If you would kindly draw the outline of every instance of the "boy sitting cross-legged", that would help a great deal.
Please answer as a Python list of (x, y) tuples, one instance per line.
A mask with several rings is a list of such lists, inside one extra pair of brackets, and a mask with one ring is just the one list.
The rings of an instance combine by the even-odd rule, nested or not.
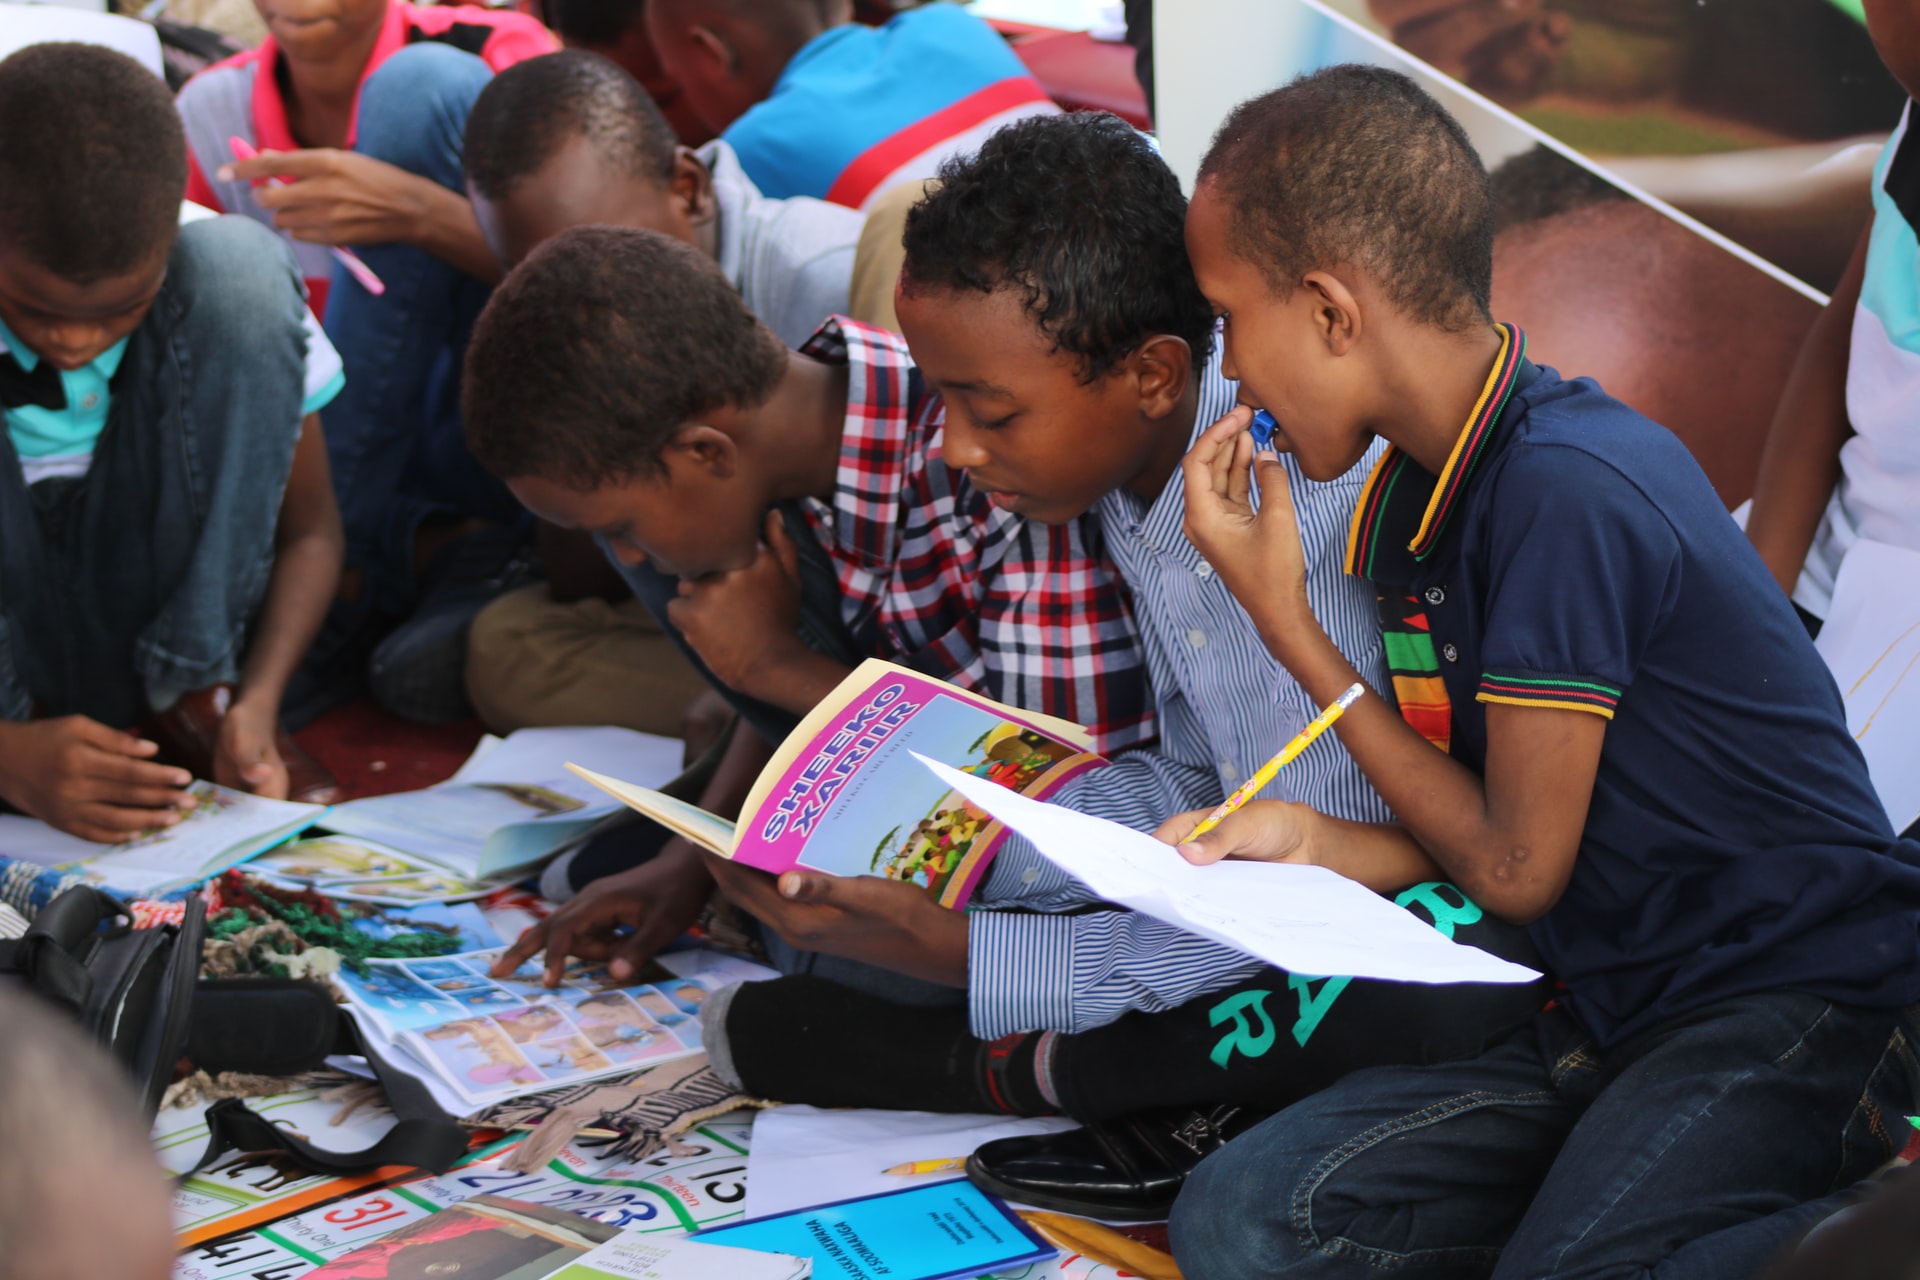
[[(1005, 541), (1086, 536), (1095, 516), (1136, 604), (1163, 737), (1157, 750), (1131, 750), (1061, 792), (1060, 801), (1146, 827), (1177, 809), (1216, 803), (1318, 710), (1272, 659), (1218, 577), (1179, 532), (1184, 500), (1176, 463), (1192, 437), (1233, 405), (1235, 389), (1210, 358), (1212, 318), (1186, 264), (1179, 184), (1148, 142), (1116, 117), (1089, 114), (1022, 121), (943, 173), (943, 186), (910, 220), (900, 314), (924, 363), (890, 383), (912, 401), (851, 394), (841, 456), (841, 513), (820, 540), (842, 575), (832, 603), (852, 620), (855, 652), (895, 656), (921, 622), (883, 603), (878, 633), (861, 627), (879, 576), (956, 621), (945, 643), (908, 658), (919, 666), (948, 650), (1030, 654), (1069, 643), (1071, 619), (1041, 605), (1071, 562), (995, 560)], [(1192, 1107), (1281, 1105), (1359, 1065), (1463, 1055), (1539, 1006), (1537, 990), (1441, 990), (1294, 977), (1150, 919), (1098, 906), (1086, 891), (1015, 840), (1003, 848), (975, 902), (1001, 910), (933, 913), (878, 881), (765, 875), (716, 862), (723, 886), (778, 939), (965, 987), (970, 1010), (911, 1010), (874, 997), (888, 988), (800, 955), (782, 966), (809, 975), (741, 988), (705, 1015), (716, 1060), (759, 1095), (819, 1103), (955, 1110), (1050, 1110), (1117, 1123), (1077, 1136), (1071, 1149), (995, 1151), (980, 1172), (1025, 1199), (1137, 1217), (1163, 1211), (1195, 1153), (1174, 1139), (1184, 1129), (1216, 1145), (1233, 1107), (1195, 1121)], [(769, 659), (738, 660), (739, 637), (795, 644), (791, 612), (730, 612), (788, 592), (764, 551), (760, 568), (681, 588), (697, 604), (688, 636), (716, 672), (801, 712), (819, 693)], [(640, 958), (660, 937), (615, 935), (620, 922), (655, 926), (660, 860), (594, 886), (520, 943), (513, 963), (545, 944), (554, 967), (566, 951)], [(1380, 637), (1367, 593), (1336, 570), (1359, 474), (1324, 485), (1287, 477), (1310, 522), (1309, 555), (1326, 566), (1314, 598), (1357, 661), (1384, 678)], [(1331, 811), (1317, 838), (1372, 840), (1391, 857), (1396, 837), (1370, 827), (1386, 810), (1331, 742), (1300, 759), (1268, 792)], [(671, 486), (561, 497), (669, 555), (663, 520), (703, 534), (720, 509), (678, 475)], [(1406, 902), (1484, 946), (1514, 941), (1449, 889), (1411, 879)], [(1088, 675), (1094, 701), (1129, 696), (1134, 669)], [(943, 528), (972, 546), (975, 526), (991, 531), (982, 555), (935, 556)], [(902, 493), (868, 477), (897, 457), (913, 482)], [(1017, 702), (1048, 692), (998, 675), (988, 687)], [(676, 368), (690, 357), (666, 347), (638, 361)], [(994, 609), (975, 632), (964, 617), (975, 597)], [(885, 529), (919, 530), (896, 556)], [(841, 1038), (831, 1051), (810, 1051), (827, 1026)], [(1031, 605), (1009, 618), (998, 602), (1007, 593)], [(879, 918), (896, 896), (898, 920)]]
[[(1410, 80), (1381, 68), (1332, 67), (1238, 108), (1202, 164), (1186, 235), (1201, 287), (1225, 318), (1227, 354), (1247, 400), (1278, 419), (1277, 441), (1307, 476), (1338, 476), (1383, 437), (1391, 444), (1355, 506), (1347, 566), (1377, 589), (1382, 615), (1451, 728), (1442, 751), (1376, 698), (1362, 699), (1336, 726), (1339, 737), (1418, 843), (1399, 872), (1348, 863), (1340, 846), (1299, 847), (1297, 814), (1252, 804), (1186, 853), (1316, 861), (1381, 886), (1410, 874), (1445, 874), (1490, 913), (1525, 925), (1566, 988), (1562, 999), (1478, 1056), (1457, 1063), (1364, 1071), (1285, 1111), (1202, 1165), (1184, 1189), (1171, 1228), (1187, 1276), (1746, 1276), (1825, 1210), (1817, 1201), (1869, 1174), (1898, 1151), (1917, 1095), (1911, 1005), (1920, 995), (1920, 846), (1894, 838), (1845, 723), (1838, 690), (1782, 594), (1678, 439), (1595, 387), (1527, 362), (1524, 335), (1487, 315), (1492, 219), (1485, 172), (1460, 127)], [(1272, 652), (1318, 700), (1330, 699), (1360, 676), (1316, 621), (1290, 503), (1247, 503), (1248, 408), (1203, 435), (1186, 462), (1189, 531), (1243, 602)]]
[[(0, 63), (0, 445), (0, 797), (18, 808), (89, 840), (114, 841), (181, 819), (191, 773), (274, 797), (332, 799), (333, 783), (279, 728), (279, 701), (335, 590), (343, 544), (317, 412), (340, 389), (340, 362), (310, 317), (289, 255), (269, 231), (239, 218), (182, 221), (186, 145), (165, 83), (127, 56), (87, 44), (42, 44)], [(158, 742), (123, 730), (144, 722)]]

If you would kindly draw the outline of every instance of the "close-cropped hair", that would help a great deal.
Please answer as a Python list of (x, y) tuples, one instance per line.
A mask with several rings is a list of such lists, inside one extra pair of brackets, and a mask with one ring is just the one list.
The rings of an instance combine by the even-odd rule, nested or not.
[(0, 241), (63, 280), (84, 285), (137, 271), (172, 249), (188, 177), (184, 132), (165, 82), (133, 58), (95, 44), (54, 42), (27, 46), (0, 62)]
[(676, 431), (717, 408), (757, 408), (772, 395), (786, 371), (787, 349), (757, 320), (715, 262), (693, 247), (649, 230), (577, 226), (543, 243), (499, 285), (477, 323), (466, 357), (462, 405), (468, 446), (481, 464), (502, 479), (540, 478), (579, 492), (662, 472), (661, 453)]
[(1030, 117), (994, 133), (973, 157), (950, 159), (939, 170), (940, 186), (909, 212), (904, 229), (904, 288), (986, 292), (1016, 290), (1029, 314), (1055, 348), (1078, 359), (1082, 381), (1095, 382), (1151, 336), (1169, 334), (1184, 339), (1199, 362), (1208, 356), (1214, 325), (1210, 308), (1193, 277), (1183, 233), (1186, 202), (1175, 176), (1145, 138), (1115, 115), (1092, 112)]
[(1349, 266), (1368, 272), (1397, 307), (1423, 323), (1458, 332), (1489, 320), (1494, 212), (1486, 169), (1461, 126), (1440, 104), (1404, 74), (1375, 66), (1339, 65), (1318, 71), (1235, 108), (1218, 131), (1201, 165), (1198, 182), (1227, 203), (1233, 252), (1261, 268), (1276, 291), (1291, 291), (1310, 271)]
[(644, 16), (645, 0), (543, 0), (542, 16), (546, 23), (565, 40), (572, 44), (605, 47), (618, 43)]
[(648, 93), (620, 66), (597, 54), (580, 50), (564, 50), (523, 61), (495, 75), (479, 95), (467, 119), (463, 156), (465, 173), (474, 190), (487, 200), (498, 200), (539, 169), (569, 142), (584, 137), (615, 169), (664, 185), (672, 180), (678, 140)]

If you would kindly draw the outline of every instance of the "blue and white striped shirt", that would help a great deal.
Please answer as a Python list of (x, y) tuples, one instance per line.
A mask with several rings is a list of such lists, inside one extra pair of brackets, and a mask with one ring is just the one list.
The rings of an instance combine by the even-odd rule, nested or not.
[[(1251, 620), (1183, 532), (1186, 493), (1177, 470), (1153, 504), (1122, 490), (1105, 497), (1099, 510), (1108, 550), (1131, 590), (1160, 720), (1160, 745), (1127, 753), (1060, 790), (1056, 803), (1150, 831), (1173, 813), (1216, 805), (1320, 710), (1266, 649)], [(1113, 908), (1085, 910), (1100, 900), (1016, 836), (1003, 846), (977, 898), (970, 922), (969, 991), (972, 1031), (985, 1039), (1037, 1028), (1078, 1032), (1107, 1023), (1132, 1010), (1162, 1011), (1241, 980), (1263, 967), (1258, 960), (1149, 917)], [(1350, 515), (1381, 444), (1364, 459), (1344, 477), (1326, 484), (1309, 481), (1282, 455), (1301, 528), (1310, 604), (1329, 636), (1375, 690), (1390, 689), (1371, 587), (1342, 569)], [(1324, 735), (1259, 794), (1304, 803), (1333, 816), (1363, 822), (1388, 822), (1392, 815), (1332, 733)], [(1218, 347), (1204, 370), (1194, 437), (1235, 406), (1237, 385), (1221, 377)]]

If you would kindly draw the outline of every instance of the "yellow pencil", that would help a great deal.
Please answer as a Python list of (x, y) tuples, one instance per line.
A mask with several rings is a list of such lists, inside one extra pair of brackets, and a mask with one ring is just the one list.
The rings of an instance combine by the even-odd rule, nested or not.
[(1181, 843), (1191, 841), (1212, 830), (1227, 817), (1249, 802), (1277, 773), (1280, 769), (1298, 756), (1338, 719), (1366, 690), (1364, 684), (1355, 682), (1220, 805), (1197, 824)]
[(948, 1172), (962, 1172), (966, 1166), (966, 1157), (955, 1157), (951, 1158), (913, 1161), (888, 1168), (885, 1173), (889, 1175), (912, 1176)]

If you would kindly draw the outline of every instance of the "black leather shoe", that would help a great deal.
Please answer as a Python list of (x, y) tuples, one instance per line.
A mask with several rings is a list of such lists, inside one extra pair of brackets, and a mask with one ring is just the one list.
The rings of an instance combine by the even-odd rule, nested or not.
[(984, 1144), (967, 1160), (966, 1175), (978, 1187), (1009, 1200), (1042, 1209), (1108, 1220), (1164, 1221), (1186, 1177), (1205, 1157), (1270, 1114), (1223, 1104), (1206, 1112), (1180, 1108), (1143, 1112), (1052, 1135), (1002, 1139)]

